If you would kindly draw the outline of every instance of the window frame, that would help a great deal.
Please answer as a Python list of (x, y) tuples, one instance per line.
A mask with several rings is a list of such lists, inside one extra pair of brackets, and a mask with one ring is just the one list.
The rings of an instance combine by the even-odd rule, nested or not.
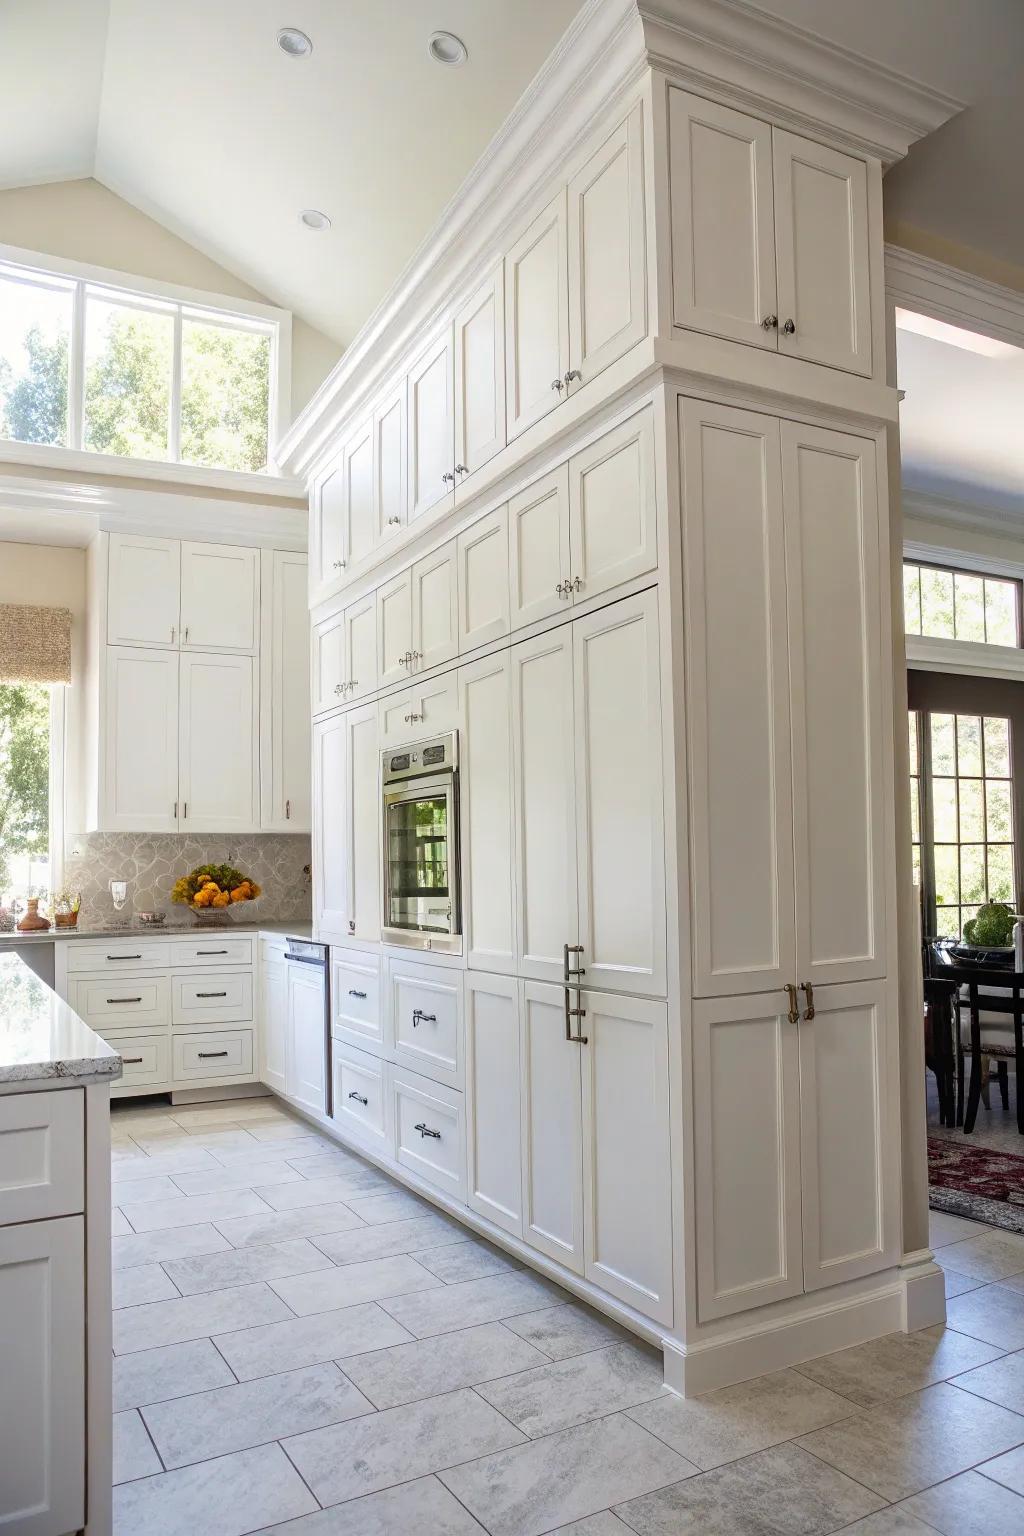
[[(965, 565), (957, 562), (918, 557), (904, 550), (901, 569), (904, 574), (908, 566), (914, 567), (919, 573), (924, 570), (943, 571), (954, 579), (954, 629), (956, 625), (956, 577), (961, 576), (985, 582), (992, 582), (1013, 587), (1015, 598), (1015, 619), (1017, 640), (1011, 647), (986, 639), (982, 641), (965, 639), (955, 634), (951, 636), (928, 635), (921, 631), (909, 630), (906, 626), (905, 602), (903, 613), (903, 631), (906, 641), (937, 641), (958, 646), (987, 647), (998, 646), (999, 649), (1017, 651), (1024, 649), (1024, 578), (1020, 575), (992, 569), (990, 565), (983, 567)], [(987, 614), (983, 618), (987, 628)]]
[(62, 683), (48, 684), (49, 696), (48, 807), (48, 837), (50, 896), (62, 888), (65, 876), (66, 796), (67, 745), (68, 741), (68, 687)]

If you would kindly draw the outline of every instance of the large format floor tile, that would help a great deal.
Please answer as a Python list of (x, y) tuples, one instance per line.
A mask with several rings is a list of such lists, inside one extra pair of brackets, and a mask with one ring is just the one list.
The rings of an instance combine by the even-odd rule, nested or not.
[(949, 1326), (974, 1338), (1009, 1351), (1024, 1348), (1024, 1294), (1003, 1284), (992, 1284), (950, 1300), (947, 1305), (947, 1319)]
[(523, 1269), (522, 1264), (485, 1243), (468, 1241), (448, 1244), (423, 1251), (415, 1250), (412, 1256), (445, 1284), (452, 1284), (496, 1274)]
[[(483, 1536), (482, 1528), (442, 1484), (433, 1475), (362, 1497), (265, 1532), (260, 1536), (406, 1536), (416, 1532), (421, 1536)], [(624, 1528), (620, 1527), (620, 1536), (625, 1536)]]
[(491, 1277), (390, 1299), (384, 1304), (392, 1316), (417, 1337), (427, 1337), (480, 1323), (510, 1318), (529, 1311), (564, 1294), (554, 1285), (529, 1271)]
[(341, 1359), (338, 1363), (350, 1378), (378, 1408), (387, 1408), (520, 1372), (532, 1366), (547, 1363), (544, 1355), (499, 1323), (492, 1323)]
[(444, 1283), (406, 1254), (325, 1269), (272, 1281), (271, 1287), (296, 1315), (303, 1316), (369, 1301), (439, 1288)]
[(121, 1235), (115, 1232), (112, 1242), (112, 1265), (114, 1270), (159, 1262), (169, 1259), (198, 1254), (206, 1254), (224, 1251), (231, 1246), (227, 1239), (208, 1222), (195, 1225), (136, 1235)]
[(660, 1397), (665, 1392), (661, 1359), (634, 1344), (624, 1344), (541, 1366), (479, 1386), (479, 1394), (532, 1439)]
[(234, 1377), (222, 1356), (209, 1339), (203, 1338), (114, 1357), (113, 1368), (114, 1405), (116, 1411), (200, 1392), (233, 1383)]
[(114, 1536), (210, 1536), (240, 1536), (315, 1511), (317, 1502), (279, 1446), (273, 1445), (230, 1455), (123, 1485), (114, 1494)]
[(617, 1342), (631, 1341), (632, 1335), (607, 1319), (576, 1304), (565, 1303), (509, 1318), (506, 1325), (514, 1332), (554, 1359), (561, 1359), (580, 1354)]
[(346, 1203), (352, 1198), (364, 1198), (373, 1194), (389, 1195), (392, 1187), (389, 1180), (370, 1169), (358, 1168), (353, 1170), (315, 1179), (306, 1178), (290, 1169), (295, 1178), (291, 1182), (277, 1183), (259, 1187), (257, 1193), (274, 1210), (285, 1211), (337, 1202)]
[(996, 1281), (1010, 1275), (1024, 1273), (1024, 1237), (1014, 1233), (982, 1228), (984, 1234), (942, 1248), (935, 1254), (941, 1266), (983, 1280)]
[(1020, 1447), (983, 1464), (980, 1469), (985, 1475), (1018, 1495), (1024, 1496), (1024, 1447)]
[(113, 1271), (113, 1306), (115, 1310), (154, 1301), (174, 1299), (181, 1294), (160, 1264), (150, 1264)]
[[(129, 1204), (146, 1203), (158, 1200), (177, 1197), (182, 1192), (167, 1174), (154, 1174), (146, 1173), (127, 1177), (115, 1176), (112, 1181), (111, 1190), (112, 1205), (122, 1207)], [(119, 1170), (114, 1170), (116, 1176)]]
[(802, 1364), (797, 1368), (802, 1374), (863, 1406), (912, 1392), (996, 1358), (1000, 1351), (951, 1328), (909, 1334), (894, 1334)]
[(1024, 1500), (1008, 1489), (975, 1471), (970, 1471), (938, 1484), (912, 1497), (899, 1507), (908, 1510), (944, 1536), (1019, 1536), (1024, 1529)]
[(406, 1190), (394, 1188), (392, 1192), (347, 1199), (346, 1202), (361, 1220), (370, 1225), (383, 1224), (429, 1214), (434, 1208), (428, 1203)]
[(139, 1414), (135, 1409), (114, 1413), (113, 1424), (113, 1481), (115, 1485), (163, 1471), (163, 1466), (152, 1441)]
[(1024, 1414), (1024, 1350), (995, 1360), (956, 1377), (953, 1384), (1018, 1413)]
[(241, 1326), (276, 1323), (292, 1316), (287, 1306), (265, 1284), (254, 1284), (123, 1309), (114, 1314), (114, 1349), (116, 1355), (209, 1336)]
[(232, 1190), (224, 1192), (190, 1197), (184, 1195), (138, 1204), (124, 1204), (120, 1207), (136, 1232), (141, 1233), (212, 1222), (227, 1218), (252, 1216), (269, 1213), (269, 1206), (251, 1190)]
[(260, 1247), (230, 1249), (226, 1252), (167, 1261), (161, 1267), (183, 1295), (221, 1289), (262, 1280), (269, 1280), (329, 1267), (331, 1261), (306, 1239), (294, 1239)]
[(332, 1312), (224, 1333), (216, 1338), (216, 1344), (239, 1380), (243, 1381), (409, 1341), (411, 1335), (374, 1302)]
[(175, 1173), (168, 1178), (174, 1187), (173, 1192), (193, 1196), (217, 1193), (225, 1191), (302, 1182), (302, 1175), (285, 1160), (277, 1159), (266, 1160), (246, 1159), (227, 1165), (219, 1164), (213, 1167)]
[(255, 1217), (218, 1219), (217, 1229), (229, 1243), (236, 1247), (259, 1246), (300, 1237), (307, 1238), (361, 1227), (363, 1223), (347, 1204), (335, 1202), (317, 1207), (278, 1212), (265, 1209), (263, 1214)]
[(360, 1225), (356, 1230), (334, 1231), (322, 1234), (311, 1234), (311, 1239), (320, 1250), (336, 1264), (345, 1265), (405, 1253), (413, 1253), (429, 1244), (435, 1254), (441, 1244), (462, 1245), (466, 1230), (439, 1211), (381, 1225)]

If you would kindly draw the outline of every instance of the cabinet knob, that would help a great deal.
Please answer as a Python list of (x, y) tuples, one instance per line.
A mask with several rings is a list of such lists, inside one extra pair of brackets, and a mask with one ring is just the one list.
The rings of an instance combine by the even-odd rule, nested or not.
[(557, 378), (551, 382), (551, 388), (560, 394), (566, 386), (562, 378)]
[(399, 516), (395, 515), (388, 518), (387, 522), (389, 526), (399, 525), (401, 520)]
[(345, 684), (339, 681), (334, 688), (334, 692), (336, 696), (340, 696), (344, 691)]
[(793, 319), (789, 318), (785, 322), (782, 328), (784, 334), (791, 335), (795, 334), (796, 330), (796, 326)]
[(332, 568), (335, 570), (343, 570), (345, 567), (345, 560), (336, 560), (332, 562)]
[(567, 371), (564, 377), (565, 388), (568, 391), (570, 384), (574, 381), (582, 382), (582, 375), (579, 369), (572, 369)]
[(454, 483), (455, 476), (454, 472), (443, 472), (442, 479), (444, 483), (450, 482)]
[(468, 467), (465, 465), (460, 463), (455, 466), (455, 473), (458, 475), (468, 473)]
[(773, 313), (765, 316), (761, 322), (761, 327), (766, 331), (774, 330), (778, 328), (778, 319), (777, 315)]

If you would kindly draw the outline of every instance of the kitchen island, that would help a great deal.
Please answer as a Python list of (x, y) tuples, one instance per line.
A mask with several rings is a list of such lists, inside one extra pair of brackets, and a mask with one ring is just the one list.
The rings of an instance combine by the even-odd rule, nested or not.
[(121, 1057), (13, 953), (0, 953), (0, 1526), (18, 1536), (110, 1535), (111, 1525), (110, 1087), (122, 1074)]

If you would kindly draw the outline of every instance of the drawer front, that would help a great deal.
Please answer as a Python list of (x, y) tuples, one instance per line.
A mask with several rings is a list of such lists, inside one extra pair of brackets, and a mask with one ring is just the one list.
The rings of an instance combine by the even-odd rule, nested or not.
[(112, 1091), (119, 1095), (165, 1084), (170, 1081), (170, 1037), (166, 1035), (129, 1034), (121, 1036), (110, 1033), (103, 1035), (109, 1045), (121, 1055), (123, 1063), (123, 1077)]
[(439, 1081), (461, 1087), (463, 1079), (463, 987), (461, 970), (412, 964), (393, 958), (389, 963), (391, 1011), (395, 1059), (400, 1062)]
[(18, 1094), (0, 1098), (0, 1226), (79, 1213), (84, 1210), (84, 1092), (76, 1088), (56, 1091)]
[(253, 937), (226, 938), (215, 933), (206, 939), (176, 941), (172, 947), (171, 963), (175, 966), (215, 967), (238, 964), (251, 965), (253, 961)]
[(68, 973), (112, 974), (142, 969), (165, 969), (171, 964), (171, 944), (147, 939), (143, 941), (134, 935), (123, 939), (111, 939), (95, 942), (72, 940), (63, 941), (66, 951)]
[(336, 1042), (333, 1047), (334, 1110), (333, 1117), (340, 1131), (373, 1146), (379, 1151), (391, 1152), (391, 1143), (385, 1077), (386, 1065), (381, 1059)]
[(252, 1077), (254, 1060), (253, 1033), (250, 1029), (226, 1032), (179, 1035), (172, 1038), (173, 1062), (172, 1081), (178, 1082), (227, 1077), (232, 1078)]
[(352, 955), (334, 948), (332, 952), (332, 1034), (337, 1038), (367, 1049), (380, 1051), (386, 1046), (385, 1013), (382, 1004), (379, 963), (375, 956)]
[(251, 973), (230, 972), (224, 973), (211, 972), (197, 975), (174, 975), (172, 986), (173, 1009), (172, 1020), (175, 1025), (248, 1021), (253, 1018), (253, 979)]
[(137, 1027), (154, 1031), (166, 1026), (170, 1017), (170, 986), (168, 976), (120, 974), (100, 977), (78, 977), (71, 980), (68, 990), (68, 1002), (81, 1018), (104, 1036), (109, 1029)]
[(391, 1087), (397, 1162), (452, 1197), (464, 1202), (466, 1197), (465, 1154), (465, 1131), (462, 1095), (412, 1074), (392, 1068)]

